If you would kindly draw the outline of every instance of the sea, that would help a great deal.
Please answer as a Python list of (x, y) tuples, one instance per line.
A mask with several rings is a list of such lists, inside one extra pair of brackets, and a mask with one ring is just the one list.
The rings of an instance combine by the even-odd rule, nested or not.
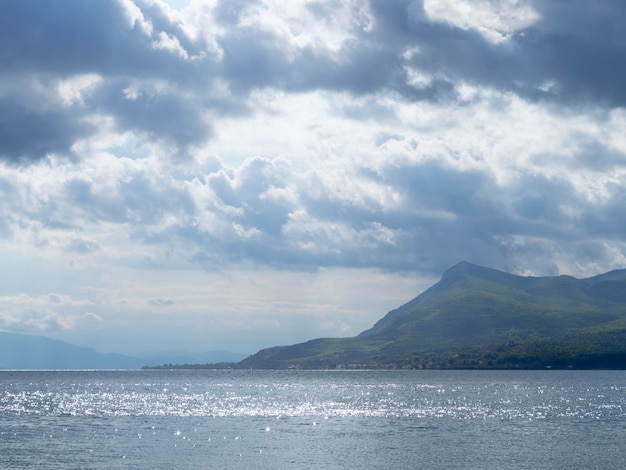
[(626, 371), (461, 371), (439, 370), (399, 371), (283, 371), (217, 370), (179, 371), (143, 370), (139, 371), (0, 371), (0, 469), (455, 469), (618, 469), (626, 467)]

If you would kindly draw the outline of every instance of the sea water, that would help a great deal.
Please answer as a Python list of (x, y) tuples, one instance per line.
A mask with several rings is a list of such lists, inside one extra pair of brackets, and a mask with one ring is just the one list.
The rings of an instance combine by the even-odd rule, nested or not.
[(42, 469), (231, 469), (374, 468), (415, 469), (582, 468), (617, 469), (626, 466), (626, 371), (212, 371), (0, 371), (0, 468)]

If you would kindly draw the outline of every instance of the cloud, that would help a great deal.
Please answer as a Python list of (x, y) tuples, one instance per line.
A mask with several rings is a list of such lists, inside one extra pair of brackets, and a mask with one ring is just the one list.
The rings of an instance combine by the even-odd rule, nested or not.
[(522, 48), (535, 58), (535, 68), (540, 78), (547, 82), (553, 82), (554, 95), (568, 101), (580, 101), (615, 107), (624, 107), (626, 94), (620, 84), (624, 79), (626, 68), (619, 59), (624, 54), (626, 47), (620, 39), (626, 31), (626, 27), (622, 19), (626, 13), (626, 5), (617, 1), (605, 0), (592, 3), (581, 1), (534, 2), (533, 5), (540, 17), (539, 21), (529, 29), (525, 38), (520, 41)]
[(513, 34), (535, 23), (538, 19), (538, 14), (529, 2), (521, 2), (514, 0), (497, 1), (491, 0), (474, 1), (460, 0), (424, 0), (424, 11), (431, 21), (439, 21), (464, 30), (474, 30), (493, 43), (499, 43), (509, 40)]
[[(382, 152), (390, 152), (397, 157), (375, 163), (368, 160), (352, 162), (348, 171), (346, 166), (299, 170), (287, 160), (252, 157), (233, 167), (217, 159), (206, 173), (200, 169), (169, 175), (153, 160), (130, 160), (107, 156), (80, 169), (70, 162), (46, 170), (50, 185), (41, 187), (40, 177), (20, 170), (21, 198), (11, 197), (14, 187), (6, 182), (7, 220), (23, 205), (31, 208), (19, 218), (22, 234), (29, 223), (35, 232), (25, 238), (46, 240), (46, 245), (77, 256), (94, 256), (111, 251), (106, 247), (112, 240), (97, 234), (110, 224), (122, 228), (128, 243), (146, 245), (136, 253), (139, 258), (165, 250), (210, 270), (227, 267), (230, 263), (252, 263), (284, 269), (308, 270), (324, 267), (378, 268), (391, 271), (438, 273), (462, 259), (509, 269), (547, 258), (546, 251), (563, 252), (568, 245), (573, 254), (581, 243), (605, 253), (605, 263), (610, 263), (609, 251), (624, 233), (620, 202), (623, 198), (618, 180), (605, 182), (597, 188), (581, 186), (566, 173), (541, 174), (533, 167), (518, 169), (504, 180), (498, 172), (483, 167), (465, 168), (450, 148), (446, 150), (447, 159), (399, 157), (397, 152), (414, 152), (412, 144), (400, 134), (372, 134), (372, 144)], [(568, 158), (567, 165), (586, 164), (589, 146), (585, 142)], [(520, 248), (531, 244), (543, 247), (535, 257)], [(557, 164), (564, 158), (555, 153), (551, 158)], [(164, 258), (154, 266), (166, 266)], [(556, 272), (557, 264), (545, 269)], [(542, 156), (540, 164), (551, 161)]]
[(57, 294), (51, 294), (34, 297), (23, 295), (16, 296), (8, 296), (0, 297), (0, 328), (18, 332), (35, 333), (43, 331), (57, 331), (70, 330), (76, 328), (90, 328), (101, 322), (102, 318), (92, 312), (84, 311), (92, 306), (91, 301), (75, 300), (65, 295)]
[(83, 137), (93, 131), (90, 125), (81, 122), (68, 110), (53, 106), (49, 109), (35, 109), (28, 107), (9, 97), (0, 98), (0, 157), (14, 163), (25, 162), (42, 158), (49, 154), (57, 153), (66, 155), (71, 153), (71, 147), (75, 139)]
[(150, 301), (150, 304), (159, 307), (167, 307), (171, 306), (176, 305), (176, 302), (172, 300), (166, 299), (157, 299)]
[(150, 83), (130, 84), (126, 81), (110, 81), (106, 86), (102, 86), (94, 94), (92, 104), (94, 113), (103, 113), (107, 115), (114, 116), (116, 129), (120, 132), (130, 132), (145, 133), (148, 140), (153, 141), (163, 140), (184, 146), (200, 142), (209, 137), (211, 132), (210, 124), (204, 120), (202, 108), (197, 103), (175, 90), (169, 89), (163, 89)]
[[(93, 119), (108, 116), (119, 133), (135, 132), (150, 140), (162, 140), (175, 145), (181, 154), (212, 137), (212, 125), (221, 113), (251, 113), (247, 101), (252, 91), (270, 88), (298, 93), (319, 90), (350, 93), (357, 96), (396, 92), (409, 101), (461, 102), (466, 84), (515, 93), (525, 99), (617, 107), (624, 105), (623, 70), (618, 64), (624, 53), (619, 20), (623, 8), (619, 2), (528, 2), (499, 4), (485, 1), (479, 9), (463, 3), (453, 8), (442, 0), (419, 1), (367, 2), (295, 4), (281, 17), (270, 2), (220, 2), (209, 15), (197, 15), (210, 23), (195, 25), (213, 31), (202, 36), (185, 25), (185, 18), (159, 2), (106, 1), (93, 4), (36, 0), (36, 7), (11, 0), (2, 4), (2, 55), (9, 66), (1, 73), (3, 81), (34, 79), (38, 88), (0, 91), (3, 159), (14, 162), (39, 160), (50, 154), (70, 154), (75, 141), (97, 134)], [(55, 85), (91, 75), (100, 78), (76, 99), (68, 101), (67, 88), (55, 91)], [(321, 21), (325, 26), (325, 36), (315, 32), (314, 24)], [(335, 37), (334, 43), (321, 40)]]
[[(326, 276), (350, 272), (393, 279), (433, 280), (452, 264), (465, 260), (521, 273), (590, 275), (626, 264), (624, 212), (626, 173), (622, 3), (570, 1), (330, 0), (281, 2), (277, 0), (191, 1), (183, 9), (159, 0), (53, 1), (0, 1), (0, 55), (7, 66), (0, 71), (0, 228), (5, 325), (62, 331), (80, 330), (85, 312), (100, 316), (109, 329), (160, 313), (164, 325), (180, 308), (190, 326), (204, 311), (207, 329), (216, 325), (233, 331), (250, 321), (296, 330), (301, 323), (289, 319), (300, 308), (316, 313), (322, 304), (280, 303), (284, 315), (264, 317), (263, 301), (237, 304), (235, 294), (214, 309), (209, 298), (174, 295), (177, 275), (200, 290), (192, 276), (231, 276), (239, 293), (265, 278), (282, 283), (291, 276)], [(50, 292), (92, 302), (91, 306), (61, 306), (45, 296)], [(359, 321), (323, 318), (318, 322), (339, 331)], [(25, 294), (23, 309), (5, 299)], [(222, 314), (241, 312), (232, 324)], [(251, 281), (242, 282), (241, 271), (250, 272)], [(324, 296), (334, 286), (323, 284)]]
[(215, 7), (214, 16), (219, 23), (224, 25), (235, 26), (239, 24), (243, 16), (249, 8), (258, 5), (258, 2), (254, 0), (220, 0)]
[[(168, 31), (155, 30), (152, 22), (131, 2), (106, 1), (94, 3), (37, 0), (29, 5), (14, 1), (4, 2), (0, 7), (2, 12), (0, 54), (7, 65), (0, 74), (0, 81), (11, 83), (17, 80), (28, 85), (17, 90), (13, 87), (0, 87), (0, 129), (2, 140), (0, 154), (6, 161), (21, 162), (37, 161), (51, 154), (67, 155), (72, 153), (72, 146), (77, 140), (97, 134), (92, 118), (103, 113), (113, 118), (119, 131), (145, 132), (149, 138), (164, 139), (184, 147), (206, 137), (211, 128), (203, 125), (200, 112), (191, 99), (169, 89), (155, 89), (156, 83), (175, 83), (183, 87), (190, 74), (190, 55), (182, 46), (191, 44), (181, 29), (168, 22), (162, 13), (155, 18), (157, 24), (168, 27)], [(71, 96), (72, 88), (64, 85), (89, 74), (98, 78), (88, 89)], [(132, 100), (122, 93), (135, 80), (148, 82)], [(155, 14), (162, 10), (151, 8)]]

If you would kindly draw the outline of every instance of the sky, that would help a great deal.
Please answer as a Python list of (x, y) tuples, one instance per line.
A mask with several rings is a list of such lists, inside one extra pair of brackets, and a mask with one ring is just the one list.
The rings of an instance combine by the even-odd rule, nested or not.
[(445, 270), (462, 260), (522, 275), (588, 277), (626, 265), (626, 3), (620, 0), (176, 0), (4, 0), (0, 2), (0, 330), (48, 336), (106, 352), (136, 354), (177, 348), (196, 352), (219, 349), (252, 353), (262, 348), (316, 338), (356, 335), (437, 281)]

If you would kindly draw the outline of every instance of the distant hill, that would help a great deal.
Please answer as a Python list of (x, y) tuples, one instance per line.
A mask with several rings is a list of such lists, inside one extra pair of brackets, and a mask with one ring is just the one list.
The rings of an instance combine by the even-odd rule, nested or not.
[(191, 353), (186, 351), (174, 350), (170, 350), (143, 356), (141, 358), (145, 367), (150, 367), (168, 365), (175, 365), (181, 367), (187, 365), (193, 366), (202, 364), (206, 365), (228, 363), (235, 363), (247, 357), (248, 354), (239, 353), (221, 350), (214, 350), (201, 353)]
[(142, 360), (118, 354), (101, 354), (92, 349), (80, 347), (61, 341), (39, 336), (0, 332), (0, 369), (139, 369), (142, 365)]
[(265, 349), (239, 363), (240, 367), (265, 368), (334, 368), (338, 367), (465, 368), (626, 368), (626, 270), (613, 271), (586, 279), (577, 279), (570, 276), (542, 277), (522, 277), (463, 262), (445, 272), (440, 281), (408, 303), (390, 312), (370, 329), (353, 338), (325, 338), (294, 345)]
[(69, 343), (41, 336), (19, 334), (0, 332), (0, 369), (139, 369), (146, 366), (153, 366), (165, 364), (207, 365), (241, 361), (246, 355), (227, 351), (217, 350), (200, 353), (193, 353), (177, 350), (165, 351), (147, 356), (135, 357), (119, 354), (101, 354), (92, 349), (76, 346)]

